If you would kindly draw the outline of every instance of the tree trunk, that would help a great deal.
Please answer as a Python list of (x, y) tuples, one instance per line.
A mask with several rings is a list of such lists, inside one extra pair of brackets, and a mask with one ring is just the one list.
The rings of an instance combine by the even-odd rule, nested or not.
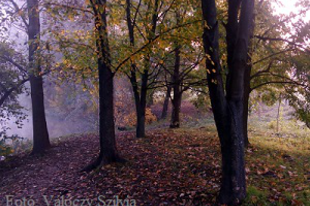
[(152, 107), (150, 106), (154, 105), (154, 96), (155, 90), (154, 89), (150, 91), (147, 96), (147, 107)]
[(248, 136), (248, 125), (249, 105), (249, 101), (251, 90), (251, 83), (250, 85), (251, 80), (252, 62), (253, 46), (252, 48), (253, 43), (253, 39), (255, 22), (255, 17), (253, 13), (253, 17), (251, 23), (250, 29), (250, 33), (251, 37), (250, 38), (248, 51), (247, 60), (247, 65), (245, 70), (244, 79), (244, 98), (243, 107), (244, 105), (243, 114), (243, 131), (245, 148), (249, 148), (248, 147), (250, 144)]
[(252, 19), (254, 4), (254, 0), (243, 1), (239, 21), (238, 16), (241, 1), (229, 0), (229, 6), (227, 31), (228, 59), (228, 64), (229, 72), (226, 84), (226, 97), (225, 95), (221, 71), (221, 67), (219, 55), (219, 31), (217, 17), (216, 5), (215, 0), (202, 0), (203, 17), (207, 24), (204, 28), (203, 40), (205, 53), (210, 57), (206, 59), (207, 77), (211, 103), (215, 121), (221, 145), (222, 161), (222, 176), (220, 193), (218, 198), (219, 204), (234, 205), (239, 205), (246, 196), (245, 166), (244, 155), (243, 107), (244, 87), (244, 80), (245, 70), (247, 66), (247, 55), (250, 33), (250, 23), (249, 19)]
[[(95, 16), (96, 42), (97, 51), (99, 51), (98, 60), (99, 86), (99, 125), (100, 147), (100, 152), (98, 158), (91, 164), (84, 169), (86, 171), (90, 171), (98, 167), (115, 162), (123, 161), (118, 155), (116, 146), (115, 133), (114, 113), (114, 109), (113, 80), (114, 74), (111, 69), (110, 51), (109, 49), (107, 28), (106, 13), (106, 0), (91, 0), (90, 2), (94, 12)], [(104, 8), (102, 10), (97, 8)]]
[(100, 127), (99, 131), (100, 137), (100, 153), (98, 158), (102, 165), (107, 164), (118, 161), (118, 157), (116, 148), (115, 133), (114, 113), (113, 92), (113, 74), (106, 64), (100, 60), (98, 61), (99, 83), (99, 123)]
[(163, 111), (162, 109), (161, 119), (166, 119), (168, 112), (169, 104), (169, 100), (171, 92), (171, 86), (167, 86), (167, 90), (165, 98), (163, 105)]
[(181, 86), (180, 75), (180, 48), (177, 44), (177, 48), (175, 50), (175, 62), (173, 76), (172, 78), (173, 82), (172, 83), (173, 87), (172, 112), (170, 128), (179, 128), (180, 126), (180, 115), (182, 96)]
[(137, 119), (136, 136), (137, 138), (141, 138), (145, 137), (145, 119), (146, 107), (147, 97), (147, 93), (148, 77), (149, 77), (148, 73), (148, 69), (145, 69), (143, 74), (142, 75), (141, 95), (140, 98), (138, 115)]
[(250, 89), (250, 82), (251, 66), (247, 66), (249, 67), (245, 70), (245, 75), (244, 80), (245, 78), (244, 85), (244, 90), (243, 113), (243, 128), (244, 142), (246, 149), (250, 144), (248, 137), (248, 124), (249, 106)]
[[(149, 70), (149, 57), (146, 61), (146, 65), (142, 75), (141, 76), (142, 82), (140, 91), (140, 95), (139, 93), (139, 89), (137, 80), (136, 75), (136, 66), (132, 61), (131, 68), (131, 72), (129, 77), (133, 90), (136, 108), (136, 114), (137, 118), (136, 127), (136, 137), (141, 138), (145, 137), (145, 116), (147, 100), (147, 92), (149, 73), (148, 68)], [(133, 22), (131, 18), (131, 0), (126, 0), (126, 17), (129, 34), (130, 45), (133, 46), (135, 45), (134, 31), (134, 27)], [(156, 26), (157, 18), (155, 18), (155, 27), (153, 24), (153, 28), (152, 31), (155, 32)], [(154, 1), (158, 3), (158, 0)]]
[(277, 135), (279, 135), (280, 129), (280, 114), (281, 104), (282, 96), (280, 93), (278, 102), (277, 117), (277, 122), (276, 131)]
[(44, 102), (43, 79), (40, 73), (41, 72), (40, 61), (38, 53), (38, 50), (40, 38), (40, 32), (39, 9), (38, 0), (27, 0), (28, 11), (29, 21), (28, 33), (29, 45), (29, 73), (31, 92), (32, 109), (33, 129), (33, 145), (32, 154), (36, 154), (44, 152), (50, 145), (49, 137), (46, 120)]
[[(130, 80), (132, 87), (134, 95), (135, 104), (136, 108), (136, 118), (137, 116), (136, 125), (136, 137), (145, 137), (145, 118), (146, 100), (146, 96), (145, 92), (147, 91), (144, 87), (143, 91), (141, 88), (141, 99), (139, 93), (139, 89), (137, 85), (136, 75), (135, 70), (132, 70), (131, 73)], [(144, 79), (146, 78), (148, 77), (144, 77)], [(134, 65), (131, 66), (134, 67)], [(144, 97), (144, 101), (143, 99)]]
[(182, 97), (182, 93), (178, 93), (180, 94), (174, 94), (174, 97), (172, 101), (172, 106), (173, 106), (172, 110), (171, 123), (170, 128), (179, 128), (180, 126), (180, 115), (181, 109)]

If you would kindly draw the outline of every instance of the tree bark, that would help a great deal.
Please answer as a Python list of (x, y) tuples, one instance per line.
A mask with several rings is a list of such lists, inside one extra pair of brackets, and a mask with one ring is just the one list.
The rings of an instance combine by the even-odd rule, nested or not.
[(84, 170), (86, 171), (90, 171), (101, 166), (115, 162), (124, 161), (119, 157), (116, 146), (115, 134), (114, 111), (114, 97), (113, 93), (114, 89), (113, 84), (114, 74), (111, 69), (111, 65), (110, 52), (109, 48), (107, 27), (106, 12), (106, 0), (91, 0), (90, 2), (94, 12), (95, 16), (96, 42), (96, 46), (98, 53), (99, 51), (98, 58), (99, 88), (99, 126), (100, 146), (100, 150), (98, 158), (91, 164), (87, 166)]
[(172, 101), (172, 107), (173, 105), (172, 112), (170, 128), (180, 128), (180, 115), (181, 109), (182, 97), (182, 93), (179, 93), (177, 96), (176, 93)]
[(152, 107), (150, 106), (154, 105), (154, 96), (155, 90), (154, 89), (150, 91), (147, 96), (147, 107)]
[(171, 87), (169, 84), (167, 87), (167, 90), (165, 98), (163, 105), (162, 113), (161, 115), (161, 119), (166, 119), (168, 113), (169, 103), (170, 96), (171, 92)]
[(180, 126), (180, 115), (182, 96), (181, 84), (180, 75), (180, 48), (177, 44), (177, 48), (175, 50), (175, 59), (174, 70), (172, 78), (173, 82), (172, 83), (173, 89), (172, 108), (172, 112), (170, 128), (179, 128)]
[(251, 80), (252, 62), (253, 46), (252, 48), (253, 43), (255, 20), (255, 16), (253, 13), (253, 15), (250, 27), (250, 37), (248, 50), (247, 61), (247, 65), (245, 70), (244, 79), (244, 97), (243, 108), (244, 106), (243, 113), (243, 131), (245, 148), (249, 148), (248, 147), (250, 144), (248, 136), (248, 124), (249, 106), (249, 102), (251, 90), (251, 83), (250, 85)]
[(144, 70), (144, 72), (146, 73), (142, 74), (142, 84), (140, 92), (141, 92), (141, 96), (139, 93), (139, 87), (137, 86), (136, 73), (133, 69), (131, 72), (130, 80), (132, 87), (134, 95), (135, 104), (136, 108), (136, 115), (137, 119), (136, 124), (136, 137), (141, 138), (145, 137), (145, 116), (146, 106), (147, 86), (148, 70)]
[(236, 205), (240, 204), (246, 195), (245, 167), (244, 154), (243, 115), (244, 81), (245, 71), (247, 64), (247, 55), (250, 33), (250, 23), (249, 19), (252, 19), (254, 4), (253, 0), (242, 1), (240, 20), (236, 22), (240, 8), (240, 0), (229, 0), (229, 15), (227, 37), (232, 32), (231, 36), (227, 38), (228, 64), (229, 72), (226, 84), (226, 97), (225, 95), (221, 71), (221, 67), (219, 55), (219, 31), (217, 17), (216, 5), (215, 0), (202, 0), (203, 17), (207, 24), (204, 28), (203, 40), (205, 53), (210, 57), (206, 59), (207, 77), (209, 90), (212, 108), (217, 129), (221, 144), (222, 162), (222, 176), (220, 193), (218, 199), (219, 204)]
[(32, 110), (33, 128), (33, 145), (32, 154), (38, 154), (43, 152), (50, 147), (50, 143), (46, 120), (44, 103), (43, 80), (41, 73), (40, 61), (38, 53), (38, 50), (40, 38), (40, 28), (39, 9), (38, 0), (27, 0), (28, 13), (29, 21), (28, 31), (29, 49), (29, 75), (31, 91)]
[(141, 95), (140, 98), (138, 114), (137, 120), (136, 135), (137, 138), (141, 138), (145, 137), (145, 119), (146, 109), (147, 95), (148, 77), (149, 77), (148, 73), (148, 69), (149, 68), (145, 69), (143, 74), (142, 75)]
[(250, 87), (250, 78), (252, 65), (248, 65), (247, 69), (245, 70), (244, 85), (244, 93), (243, 110), (243, 131), (245, 148), (247, 148), (250, 144), (248, 137), (248, 124), (249, 106), (249, 101), (251, 88)]
[(282, 93), (281, 95), (280, 93), (278, 102), (277, 117), (277, 122), (276, 131), (277, 135), (279, 135), (280, 127), (280, 113), (281, 105), (282, 97)]

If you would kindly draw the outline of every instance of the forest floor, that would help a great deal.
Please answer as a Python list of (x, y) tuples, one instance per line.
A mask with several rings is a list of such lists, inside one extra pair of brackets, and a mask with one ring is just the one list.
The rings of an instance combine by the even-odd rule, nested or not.
[[(154, 129), (148, 132), (145, 139), (136, 139), (133, 132), (120, 132), (117, 137), (119, 155), (128, 161), (124, 164), (114, 164), (106, 166), (90, 173), (80, 171), (98, 155), (98, 137), (93, 134), (63, 137), (60, 141), (54, 142), (53, 147), (42, 156), (30, 156), (26, 153), (12, 157), (0, 163), (0, 205), (7, 205), (9, 199), (13, 199), (18, 202), (21, 198), (33, 199), (38, 206), (49, 205), (58, 205), (65, 206), (64, 201), (70, 199), (79, 199), (79, 205), (109, 205), (129, 205), (135, 201), (139, 205), (151, 206), (176, 205), (214, 205), (219, 190), (221, 169), (219, 141), (214, 126), (206, 126), (202, 127), (177, 129)], [(251, 145), (246, 151), (246, 168), (248, 191), (248, 196), (244, 205), (310, 205), (310, 145), (308, 139), (296, 138), (279, 138), (265, 134), (261, 132), (251, 131)], [(91, 204), (82, 204), (83, 199), (93, 203)], [(67, 206), (73, 203), (67, 202)]]

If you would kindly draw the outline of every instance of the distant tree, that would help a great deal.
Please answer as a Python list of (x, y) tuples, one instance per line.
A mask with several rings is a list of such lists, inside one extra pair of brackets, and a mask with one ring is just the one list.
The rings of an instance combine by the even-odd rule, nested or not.
[[(131, 61), (130, 71), (127, 75), (129, 78), (132, 86), (136, 108), (137, 121), (136, 128), (136, 137), (145, 137), (145, 121), (147, 101), (148, 95), (149, 85), (150, 80), (154, 79), (159, 73), (155, 71), (158, 65), (152, 69), (151, 55), (151, 51), (146, 50), (144, 54), (144, 60), (141, 71), (140, 70), (138, 65), (132, 60)], [(145, 14), (145, 22), (141, 22), (145, 25), (147, 25), (144, 32), (145, 36), (142, 35), (144, 39), (147, 43), (151, 42), (155, 35), (157, 29), (159, 18), (159, 11), (164, 2), (157, 0), (146, 2), (140, 0), (137, 5), (136, 10), (133, 12), (133, 2), (130, 0), (126, 0), (126, 17), (129, 37), (130, 47), (135, 47), (137, 43), (135, 36), (135, 32), (137, 25), (137, 18), (139, 13), (142, 9), (140, 8), (146, 9)], [(131, 15), (132, 11), (134, 14), (134, 16)], [(152, 73), (154, 75), (152, 78)]]
[(168, 111), (169, 107), (169, 101), (171, 94), (171, 87), (169, 84), (167, 87), (166, 95), (165, 93), (165, 98), (163, 104), (162, 112), (161, 115), (161, 119), (165, 119), (167, 116)]
[[(205, 86), (206, 82), (204, 78), (200, 76), (199, 64), (203, 61), (205, 56), (202, 53), (202, 47), (200, 43), (200, 29), (199, 24), (193, 24), (187, 27), (181, 27), (177, 30), (171, 34), (171, 39), (170, 39), (173, 49), (173, 65), (166, 64), (167, 67), (164, 67), (170, 76), (168, 83), (173, 89), (173, 94), (171, 98), (172, 108), (170, 128), (179, 128), (181, 120), (180, 117), (182, 98), (183, 93), (188, 90), (193, 89), (198, 86)], [(200, 21), (197, 18), (197, 4), (190, 4), (186, 1), (178, 3), (180, 4), (173, 9), (173, 14), (174, 20), (177, 26), (185, 23), (183, 22), (191, 22)]]
[[(199, 37), (199, 33), (191, 27), (197, 28), (200, 18), (197, 17), (195, 7), (193, 2), (180, 0), (176, 1), (140, 1), (136, 2), (128, 0), (126, 2), (126, 15), (130, 45), (130, 49), (134, 48), (142, 42), (150, 43), (155, 36), (156, 39), (158, 35), (163, 36), (160, 40), (147, 48), (139, 56), (143, 61), (139, 61), (137, 57), (131, 59), (130, 71), (125, 72), (131, 81), (135, 97), (138, 120), (136, 133), (137, 137), (143, 137), (145, 134), (145, 105), (151, 98), (154, 92), (166, 87), (168, 91), (166, 101), (165, 108), (163, 108), (163, 118), (167, 115), (166, 111), (168, 98), (171, 90), (174, 92), (171, 96), (172, 106), (171, 127), (179, 127), (180, 121), (180, 110), (182, 97), (182, 93), (197, 84), (197, 77), (191, 76), (192, 72), (199, 61), (203, 60), (203, 56), (196, 56), (197, 52), (191, 44), (193, 43), (193, 36), (198, 37), (194, 41), (198, 42)], [(171, 28), (169, 32), (165, 32), (167, 26)], [(141, 18), (144, 13), (147, 18)]]
[(207, 56), (206, 64), (208, 84), (212, 108), (217, 129), (221, 144), (222, 162), (222, 177), (220, 193), (218, 199), (219, 203), (229, 205), (238, 205), (246, 196), (245, 164), (244, 157), (243, 109), (244, 85), (245, 72), (247, 67), (249, 44), (251, 33), (251, 25), (253, 17), (254, 4), (254, 0), (240, 1), (242, 0), (228, 0), (228, 21), (226, 27), (227, 58), (228, 74), (226, 81), (226, 91), (225, 91), (223, 82), (220, 56), (219, 37), (219, 22), (217, 18), (217, 5), (215, 0), (202, 0), (203, 19), (205, 19), (203, 40), (205, 52)]

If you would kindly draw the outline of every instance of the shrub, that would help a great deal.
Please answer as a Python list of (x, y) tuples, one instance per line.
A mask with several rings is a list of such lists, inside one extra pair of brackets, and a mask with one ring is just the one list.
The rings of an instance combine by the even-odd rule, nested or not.
[[(134, 112), (129, 113), (131, 114), (125, 116), (123, 121), (125, 125), (121, 125), (124, 126), (135, 126), (136, 124), (137, 119), (135, 110)], [(150, 108), (146, 108), (145, 120), (146, 124), (150, 124), (156, 121), (157, 121), (157, 117), (153, 114)]]
[(8, 155), (13, 153), (14, 152), (12, 148), (6, 144), (6, 141), (8, 137), (6, 136), (4, 132), (0, 132), (0, 156), (8, 156)]

